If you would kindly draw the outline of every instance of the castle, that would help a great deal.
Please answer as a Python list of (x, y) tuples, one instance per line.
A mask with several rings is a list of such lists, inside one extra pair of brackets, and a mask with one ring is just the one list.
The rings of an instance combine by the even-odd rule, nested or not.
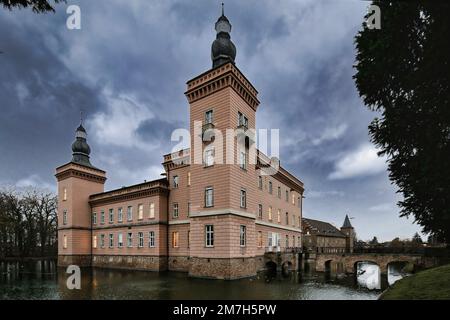
[[(76, 139), (72, 146), (73, 157), (70, 162), (56, 169), (58, 188), (58, 266), (72, 265), (159, 271), (183, 271), (194, 277), (233, 279), (252, 276), (265, 267), (263, 256), (268, 251), (285, 251), (302, 246), (302, 206), (304, 187), (302, 182), (280, 166), (267, 175), (267, 169), (273, 168), (271, 159), (256, 149), (253, 133), (256, 126), (255, 117), (259, 103), (256, 90), (235, 64), (236, 49), (230, 37), (231, 24), (223, 12), (215, 24), (217, 36), (212, 45), (212, 68), (187, 82), (186, 96), (190, 107), (191, 148), (164, 155), (163, 163), (165, 178), (105, 192), (106, 172), (93, 166), (90, 161), (86, 130), (81, 124), (76, 131)], [(233, 150), (234, 157), (225, 163), (221, 149)], [(228, 129), (236, 130), (237, 134), (230, 135)], [(199, 130), (195, 124), (201, 123)]]

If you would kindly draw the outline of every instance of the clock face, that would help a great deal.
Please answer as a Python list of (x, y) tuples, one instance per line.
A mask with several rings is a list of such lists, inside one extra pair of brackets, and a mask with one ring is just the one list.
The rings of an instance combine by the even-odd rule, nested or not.
[(221, 32), (225, 32), (229, 33), (231, 30), (231, 25), (225, 21), (219, 21), (216, 26), (216, 30), (218, 33)]

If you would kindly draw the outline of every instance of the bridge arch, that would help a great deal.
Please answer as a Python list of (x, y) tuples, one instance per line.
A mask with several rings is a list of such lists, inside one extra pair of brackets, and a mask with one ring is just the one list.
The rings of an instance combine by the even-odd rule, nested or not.
[(267, 273), (271, 275), (277, 273), (277, 265), (274, 261), (270, 260), (266, 262), (265, 267)]

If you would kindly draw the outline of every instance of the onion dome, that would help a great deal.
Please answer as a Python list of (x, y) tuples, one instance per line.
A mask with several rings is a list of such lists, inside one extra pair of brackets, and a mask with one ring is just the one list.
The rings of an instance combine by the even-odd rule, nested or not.
[(213, 64), (213, 68), (217, 67), (228, 62), (234, 63), (236, 55), (236, 48), (231, 40), (230, 33), (232, 27), (228, 19), (224, 14), (224, 6), (222, 2), (222, 14), (219, 18), (215, 24), (215, 29), (217, 33), (216, 38), (212, 44), (211, 52), (211, 56)]
[(73, 155), (72, 162), (87, 166), (92, 167), (90, 162), (89, 157), (91, 151), (89, 146), (87, 143), (87, 135), (86, 131), (81, 123), (80, 125), (76, 130), (76, 140), (73, 142), (72, 147)]

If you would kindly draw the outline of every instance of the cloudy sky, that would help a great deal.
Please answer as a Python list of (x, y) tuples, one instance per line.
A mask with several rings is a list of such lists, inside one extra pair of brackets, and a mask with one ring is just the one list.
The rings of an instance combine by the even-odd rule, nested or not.
[[(184, 95), (186, 81), (211, 68), (210, 47), (215, 37), (214, 24), (220, 13), (220, 0), (173, 1), (169, 0), (117, 0), (75, 1), (69, 0), (67, 4), (78, 4), (81, 9), (81, 30), (67, 30), (67, 5), (57, 5), (55, 14), (37, 15), (28, 10), (8, 11), (0, 7), (0, 85), (0, 185), (15, 185), (22, 187), (37, 185), (55, 190), (54, 168), (70, 160), (74, 130), (78, 126), (80, 109), (84, 110), (92, 163), (108, 172), (107, 190), (160, 177), (162, 154), (169, 153), (176, 143), (169, 141), (174, 128), (185, 128), (188, 124), (188, 104)], [(231, 37), (237, 48), (236, 64), (259, 91), (260, 106), (257, 115), (257, 128), (280, 128), (281, 150), (281, 164), (302, 180), (306, 185), (304, 216), (329, 221), (339, 227), (346, 213), (350, 215), (359, 237), (365, 240), (375, 236), (383, 240), (411, 237), (420, 228), (412, 223), (412, 219), (399, 218), (396, 203), (400, 198), (389, 181), (384, 159), (378, 158), (369, 138), (367, 127), (375, 115), (363, 106), (352, 81), (354, 58), (354, 36), (360, 27), (369, 2), (356, 0), (287, 0), (279, 1), (245, 0), (226, 0), (225, 11), (233, 26)]]

